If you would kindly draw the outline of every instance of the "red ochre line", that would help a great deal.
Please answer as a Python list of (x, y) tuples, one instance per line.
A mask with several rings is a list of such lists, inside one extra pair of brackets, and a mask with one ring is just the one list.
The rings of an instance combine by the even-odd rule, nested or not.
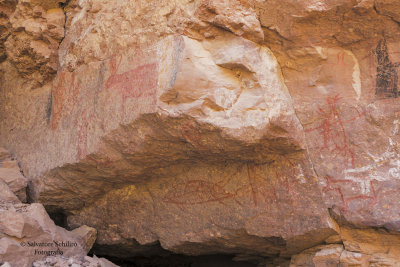
[(206, 200), (192, 201), (182, 201), (172, 200), (167, 198), (165, 199), (164, 197), (164, 202), (171, 203), (179, 205), (191, 205), (202, 204), (212, 202), (217, 202), (226, 199), (232, 198), (235, 196), (231, 195), (227, 195), (227, 196), (220, 197), (218, 198), (214, 198)]
[[(249, 184), (248, 186), (243, 186), (237, 189), (234, 193), (226, 192), (224, 188), (225, 184), (221, 186), (220, 183), (225, 183), (228, 181), (224, 181), (229, 175), (224, 176), (221, 180), (215, 183), (211, 183), (204, 180), (192, 180), (176, 185), (175, 188), (168, 192), (163, 198), (164, 202), (180, 205), (191, 205), (200, 204), (224, 200), (225, 199), (234, 199), (238, 204), (243, 205), (236, 199), (240, 192), (247, 188), (245, 192), (250, 191), (254, 203), (257, 207), (258, 202), (257, 199), (257, 194), (262, 194), (266, 202), (267, 200), (272, 201), (274, 196), (277, 198), (276, 188), (272, 184), (268, 189), (265, 185), (257, 186), (257, 181), (254, 175), (254, 166), (250, 166), (246, 164), (248, 174)], [(286, 190), (288, 194), (293, 195), (293, 191), (291, 188), (290, 183), (287, 178), (284, 183), (286, 186)], [(200, 200), (193, 199), (188, 199), (194, 195), (193, 194), (197, 195), (200, 199)], [(232, 175), (238, 174), (243, 166), (237, 168), (236, 172)], [(280, 177), (279, 172), (275, 171), (276, 178)], [(294, 167), (294, 164), (288, 159), (289, 164)], [(209, 199), (201, 200), (204, 197)]]
[(254, 189), (253, 183), (254, 181), (253, 182), (254, 177), (251, 175), (250, 174), (250, 168), (248, 164), (247, 165), (248, 177), (250, 186), (251, 188), (253, 200), (255, 205), (257, 206), (257, 202), (256, 193)]
[(343, 207), (343, 211), (346, 212), (348, 211), (348, 203), (354, 201), (358, 199), (370, 199), (374, 201), (370, 205), (376, 204), (378, 199), (378, 198), (373, 184), (371, 180), (370, 183), (371, 189), (373, 193), (373, 196), (363, 195), (358, 195), (353, 197), (347, 198), (345, 198), (341, 188), (334, 187), (330, 187), (330, 184), (333, 180), (333, 183), (350, 182), (354, 182), (350, 180), (335, 180), (328, 176), (326, 176), (326, 177), (328, 184), (324, 189), (323, 187), (323, 192), (325, 193), (329, 191), (336, 191), (339, 193), (342, 203)]

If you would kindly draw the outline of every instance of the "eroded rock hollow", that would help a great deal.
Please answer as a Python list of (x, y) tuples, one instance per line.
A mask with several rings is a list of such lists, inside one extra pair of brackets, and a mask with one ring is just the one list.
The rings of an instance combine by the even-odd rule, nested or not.
[[(400, 139), (399, 132), (400, 2), (393, 0), (176, 0), (172, 1), (152, 0), (118, 1), (92, 0), (68, 1), (0, 0), (0, 145), (6, 147), (19, 161), (28, 185), (28, 201), (42, 203), (49, 213), (63, 217), (66, 228), (73, 229), (86, 225), (98, 230), (94, 253), (120, 259), (163, 254), (165, 250), (184, 255), (228, 254), (266, 266), (400, 266)], [(21, 199), (18, 185), (7, 185)]]

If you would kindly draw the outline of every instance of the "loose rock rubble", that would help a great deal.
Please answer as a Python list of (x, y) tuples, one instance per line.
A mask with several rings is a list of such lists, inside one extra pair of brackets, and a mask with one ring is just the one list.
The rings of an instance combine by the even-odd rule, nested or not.
[[(81, 260), (88, 253), (95, 241), (96, 237), (96, 230), (90, 227), (84, 226), (77, 228), (72, 231), (68, 231), (63, 228), (56, 226), (47, 213), (42, 204), (37, 203), (27, 204), (22, 203), (12, 191), (18, 192), (25, 202), (27, 196), (21, 192), (25, 192), (26, 180), (21, 174), (16, 160), (11, 160), (11, 157), (5, 149), (0, 148), (0, 245), (0, 263), (2, 267), (30, 267), (34, 261), (40, 260), (49, 255), (59, 255), (65, 257), (74, 257)], [(88, 257), (86, 261), (87, 265), (81, 266), (110, 266), (105, 259), (92, 259)], [(54, 258), (45, 262), (55, 264), (46, 266), (67, 266), (68, 260), (65, 261), (60, 259), (59, 265), (56, 265)]]
[(36, 261), (33, 263), (33, 267), (47, 267), (51, 266), (60, 267), (119, 267), (116, 265), (104, 258), (99, 258), (95, 256), (91, 257), (87, 256), (85, 256), (83, 260), (76, 259), (76, 258), (54, 257), (48, 257), (45, 259), (41, 261)]
[(331, 238), (326, 240), (326, 243), (331, 243), (334, 241), (335, 244), (327, 244), (314, 247), (292, 257), (290, 267), (310, 266), (323, 267), (335, 266), (348, 267), (354, 266), (367, 267), (380, 267), (387, 266), (396, 267), (400, 266), (400, 235), (383, 229), (355, 229), (347, 227), (342, 227), (339, 236), (334, 239)]

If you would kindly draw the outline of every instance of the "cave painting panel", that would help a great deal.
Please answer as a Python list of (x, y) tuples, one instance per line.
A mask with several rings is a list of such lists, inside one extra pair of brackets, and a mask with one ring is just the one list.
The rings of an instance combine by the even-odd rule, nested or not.
[(376, 205), (379, 199), (379, 195), (376, 189), (376, 184), (379, 182), (392, 181), (398, 179), (400, 180), (400, 159), (399, 145), (389, 138), (386, 150), (385, 152), (378, 156), (369, 154), (373, 161), (371, 164), (365, 165), (357, 168), (353, 168), (344, 170), (343, 178), (339, 179), (335, 179), (327, 175), (326, 180), (322, 191), (328, 195), (334, 192), (339, 195), (342, 206), (342, 210), (346, 213), (349, 209), (349, 206), (352, 202), (362, 200), (367, 206)]
[[(296, 191), (294, 187), (296, 183), (304, 184), (306, 183), (302, 168), (299, 164), (295, 165), (294, 161), (283, 156), (276, 164), (264, 165), (257, 165), (249, 163), (244, 163), (237, 167), (235, 171), (227, 174), (221, 178), (216, 182), (211, 182), (205, 179), (190, 179), (173, 185), (163, 197), (164, 203), (170, 204), (174, 204), (180, 207), (203, 204), (207, 204), (213, 202), (223, 204), (228, 204), (228, 200), (232, 200), (237, 204), (241, 206), (252, 206), (258, 208), (266, 208), (280, 199), (294, 199), (297, 195)], [(241, 177), (246, 177), (244, 182), (233, 178), (234, 176)]]

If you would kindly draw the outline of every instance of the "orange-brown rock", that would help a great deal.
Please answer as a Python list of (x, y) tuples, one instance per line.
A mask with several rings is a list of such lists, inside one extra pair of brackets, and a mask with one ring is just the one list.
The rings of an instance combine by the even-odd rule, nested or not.
[(6, 58), (7, 57), (5, 48), (4, 43), (6, 41), (10, 34), (11, 25), (9, 19), (10, 17), (13, 13), (15, 9), (17, 2), (17, 0), (1, 0), (0, 3), (0, 62), (3, 62)]
[[(394, 242), (400, 229), (399, 92), (399, 23), (400, 3), (390, 0), (289, 0), (247, 1), (233, 0), (115, 1), (95, 0), (63, 2), (58, 9), (52, 1), (32, 1), (21, 1), (7, 9), (5, 37), (7, 59), (0, 66), (0, 145), (6, 145), (21, 161), (21, 168), (30, 181), (30, 198), (44, 204), (51, 213), (64, 213), (71, 228), (86, 224), (99, 230), (96, 250), (120, 257), (121, 247), (133, 254), (145, 254), (157, 250), (157, 241), (166, 250), (187, 254), (231, 253), (247, 258), (262, 257), (272, 262), (287, 261), (292, 255), (292, 265), (316, 266), (382, 264), (396, 261), (397, 252), (389, 253), (383, 244), (376, 251), (368, 246), (388, 239)], [(387, 234), (377, 233), (370, 229), (387, 229)], [(367, 241), (357, 239), (367, 235)]]

